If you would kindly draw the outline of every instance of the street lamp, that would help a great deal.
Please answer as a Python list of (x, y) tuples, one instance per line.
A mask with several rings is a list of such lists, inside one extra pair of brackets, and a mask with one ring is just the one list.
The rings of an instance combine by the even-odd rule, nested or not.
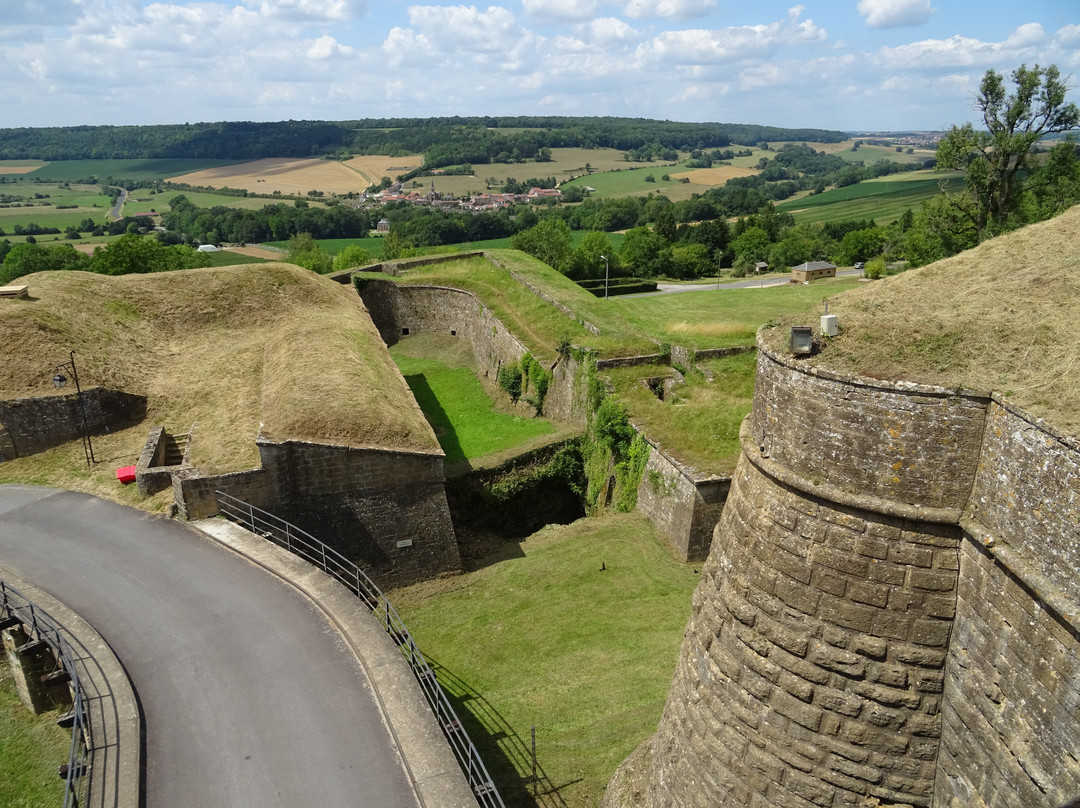
[(76, 396), (82, 422), (84, 453), (86, 457), (88, 468), (92, 468), (92, 463), (96, 462), (93, 452), (85, 406), (82, 396), (74, 358), (75, 351), (71, 351), (69, 361), (55, 365), (55, 373), (52, 378), (52, 384), (59, 389), (65, 387), (68, 380), (64, 372), (69, 370), (76, 386)]
[(605, 262), (605, 299), (609, 298), (608, 297), (609, 277), (609, 259), (605, 254), (600, 256)]

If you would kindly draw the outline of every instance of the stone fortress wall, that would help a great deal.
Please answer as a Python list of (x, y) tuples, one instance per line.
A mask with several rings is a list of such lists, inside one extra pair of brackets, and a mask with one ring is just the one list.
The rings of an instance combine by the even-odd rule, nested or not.
[[(649, 806), (828, 806), (854, 805), (976, 806), (1059, 806), (1080, 795), (1080, 591), (1075, 575), (1080, 559), (1080, 444), (994, 395), (836, 375), (772, 353), (760, 343), (754, 410), (743, 426), (741, 456), (702, 576), (664, 715), (641, 765)], [(617, 776), (604, 804), (624, 805)]]

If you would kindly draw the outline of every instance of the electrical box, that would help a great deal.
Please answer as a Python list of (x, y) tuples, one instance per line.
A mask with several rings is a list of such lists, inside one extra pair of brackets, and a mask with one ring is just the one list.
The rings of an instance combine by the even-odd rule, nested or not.
[(838, 319), (836, 315), (830, 314), (826, 314), (821, 317), (820, 326), (820, 330), (823, 335), (829, 337), (835, 337), (838, 333)]

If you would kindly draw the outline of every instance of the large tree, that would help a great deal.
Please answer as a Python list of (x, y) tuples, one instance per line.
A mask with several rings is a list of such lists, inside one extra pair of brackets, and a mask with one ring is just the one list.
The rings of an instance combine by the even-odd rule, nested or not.
[(976, 131), (970, 122), (960, 127), (954, 125), (940, 142), (937, 151), (938, 169), (961, 169), (965, 172), (966, 195), (956, 201), (970, 218), (980, 238), (1008, 229), (1010, 215), (1019, 202), (1022, 176), (1031, 168), (1031, 149), (1042, 136), (1074, 129), (1080, 122), (1080, 111), (1075, 104), (1065, 102), (1067, 87), (1056, 66), (1028, 68), (1023, 64), (1010, 75), (1016, 90), (1008, 94), (1003, 76), (991, 68), (983, 77), (974, 107), (981, 113), (986, 131)]

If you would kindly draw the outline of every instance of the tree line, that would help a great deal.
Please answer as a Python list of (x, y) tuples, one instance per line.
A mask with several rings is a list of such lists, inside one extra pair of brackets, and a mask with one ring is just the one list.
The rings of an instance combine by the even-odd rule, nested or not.
[(484, 163), (510, 161), (515, 151), (520, 159), (536, 159), (543, 149), (561, 147), (638, 149), (654, 143), (668, 149), (684, 150), (726, 147), (733, 143), (750, 145), (765, 141), (805, 141), (838, 142), (846, 136), (839, 131), (714, 123), (685, 123), (634, 118), (541, 116), (400, 118), (341, 121), (224, 122), (131, 126), (20, 127), (0, 129), (0, 159), (40, 159), (44, 160), (189, 158), (250, 160), (271, 157), (343, 156), (349, 154), (425, 154), (425, 164), (431, 168), (466, 163)]

